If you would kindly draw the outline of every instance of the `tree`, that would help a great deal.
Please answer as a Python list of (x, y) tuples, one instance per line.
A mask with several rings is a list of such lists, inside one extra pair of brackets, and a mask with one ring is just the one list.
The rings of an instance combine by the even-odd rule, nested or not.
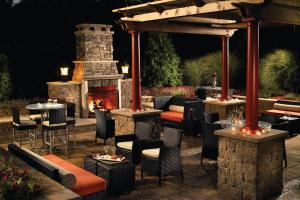
[(8, 100), (11, 94), (12, 90), (12, 84), (10, 74), (8, 70), (8, 60), (6, 56), (0, 54), (0, 102), (5, 101), (3, 100)]
[(153, 86), (174, 86), (182, 84), (182, 74), (179, 68), (180, 59), (176, 53), (173, 45), (171, 40), (166, 33), (150, 33), (148, 39), (147, 46), (145, 54), (145, 64), (142, 70), (142, 77), (143, 85), (152, 87)]
[(282, 95), (288, 92), (293, 92), (297, 89), (296, 87), (300, 84), (296, 82), (298, 76), (297, 71), (297, 60), (296, 55), (292, 52), (288, 50), (284, 49), (277, 49), (272, 52), (267, 54), (262, 60), (261, 58), (260, 71), (261, 95), (265, 97), (276, 95)]
[[(220, 51), (216, 52), (213, 52), (201, 57), (194, 59), (186, 60), (183, 65), (184, 71), (184, 75), (185, 83), (193, 86), (208, 85), (212, 86), (213, 78), (213, 74), (216, 73), (217, 75), (217, 85), (220, 86), (221, 84), (221, 79), (222, 59), (222, 55)], [(243, 74), (242, 71), (239, 58), (233, 53), (229, 54), (229, 61), (230, 79), (229, 77), (230, 83), (230, 87), (236, 87), (240, 84), (243, 79), (241, 76)]]

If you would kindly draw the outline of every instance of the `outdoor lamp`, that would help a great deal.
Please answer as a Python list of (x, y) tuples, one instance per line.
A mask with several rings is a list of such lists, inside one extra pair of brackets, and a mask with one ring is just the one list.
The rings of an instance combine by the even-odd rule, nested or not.
[(66, 82), (68, 78), (68, 72), (69, 68), (67, 67), (60, 67), (61, 74), (62, 78), (62, 81)]
[(126, 78), (126, 76), (128, 73), (129, 69), (129, 65), (127, 64), (123, 64), (125, 65), (121, 66), (122, 70), (122, 75), (123, 73), (125, 77), (123, 78)]

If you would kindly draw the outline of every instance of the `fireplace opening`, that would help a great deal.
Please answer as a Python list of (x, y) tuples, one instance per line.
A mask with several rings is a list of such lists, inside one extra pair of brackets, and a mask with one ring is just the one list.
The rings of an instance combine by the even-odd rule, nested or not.
[(118, 94), (117, 87), (115, 86), (102, 86), (100, 87), (89, 87), (88, 90), (88, 104), (90, 113), (94, 113), (95, 110), (102, 109), (107, 110), (118, 109)]

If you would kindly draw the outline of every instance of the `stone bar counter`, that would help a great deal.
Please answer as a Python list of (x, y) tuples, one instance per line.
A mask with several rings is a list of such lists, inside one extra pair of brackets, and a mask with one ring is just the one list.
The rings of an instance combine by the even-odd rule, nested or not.
[(268, 134), (256, 135), (246, 134), (239, 131), (233, 131), (231, 128), (214, 131), (219, 138), (218, 173), (218, 190), (220, 194), (225, 195), (233, 199), (262, 200), (279, 194), (282, 192), (283, 184), (283, 150), (285, 141), (284, 137), (287, 136), (287, 132), (273, 129)]
[(116, 135), (120, 135), (133, 134), (134, 132), (135, 122), (139, 121), (144, 122), (150, 122), (155, 124), (159, 123), (161, 110), (150, 109), (139, 111), (132, 111), (129, 109), (119, 109), (117, 110), (111, 110), (111, 112), (115, 120)]
[(211, 98), (204, 101), (205, 111), (205, 112), (210, 113), (214, 112), (218, 112), (220, 117), (220, 120), (225, 120), (228, 113), (232, 112), (233, 110), (237, 108), (243, 107), (245, 108), (245, 100), (233, 99), (226, 101), (221, 101), (217, 99), (215, 99)]

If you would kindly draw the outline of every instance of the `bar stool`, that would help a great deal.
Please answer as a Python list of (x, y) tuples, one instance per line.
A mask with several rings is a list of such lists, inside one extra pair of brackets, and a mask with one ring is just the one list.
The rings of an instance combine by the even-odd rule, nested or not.
[[(30, 150), (32, 146), (32, 143), (34, 143), (34, 146), (36, 152), (37, 150), (36, 144), (37, 142), (37, 134), (36, 130), (37, 126), (36, 122), (31, 120), (20, 120), (20, 116), (18, 108), (12, 107), (13, 121), (13, 135), (14, 143), (16, 143), (21, 147), (23, 141), (30, 144)], [(19, 132), (18, 137), (18, 143), (16, 140), (16, 130), (20, 131)], [(25, 133), (21, 131), (25, 131), (27, 130), (28, 132), (28, 137), (27, 137), (24, 138)], [(23, 133), (23, 137), (21, 138), (22, 133)]]
[[(68, 133), (66, 121), (66, 115), (65, 108), (62, 108), (58, 109), (53, 109), (49, 110), (49, 121), (44, 121), (42, 125), (43, 132), (45, 130), (46, 130), (46, 134), (44, 134), (45, 147), (49, 146), (49, 151), (51, 155), (52, 153), (53, 147), (58, 146), (62, 149), (63, 143), (65, 146), (65, 153), (67, 153), (67, 148), (68, 144), (67, 141)], [(55, 134), (56, 130), (57, 132), (59, 130), (65, 130), (65, 134), (61, 133), (57, 136)], [(59, 142), (57, 145), (55, 142), (57, 138)]]
[(68, 102), (66, 103), (67, 109), (67, 113), (66, 120), (68, 136), (68, 141), (69, 141), (71, 137), (73, 139), (74, 147), (75, 152), (77, 148), (76, 141), (76, 135), (75, 133), (71, 134), (73, 135), (69, 134), (69, 128), (72, 126), (74, 126), (76, 121), (75, 120), (75, 103)]

